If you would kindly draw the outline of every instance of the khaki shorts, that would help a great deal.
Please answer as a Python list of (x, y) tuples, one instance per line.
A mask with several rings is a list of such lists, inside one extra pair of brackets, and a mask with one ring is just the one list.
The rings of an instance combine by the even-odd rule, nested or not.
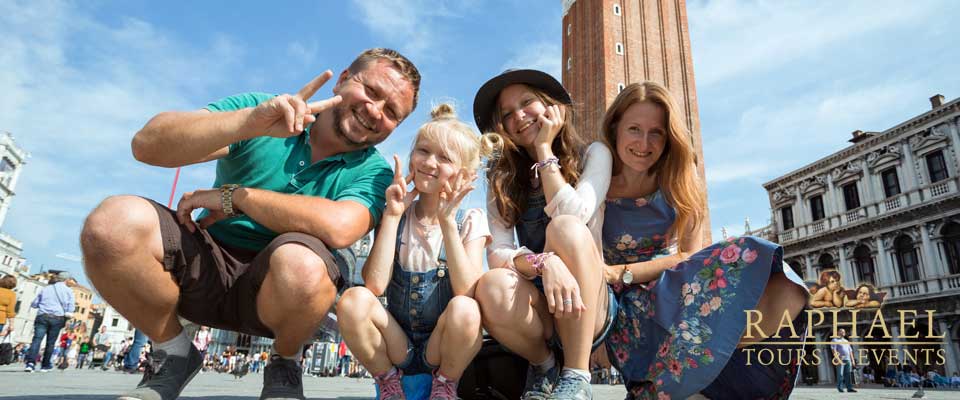
[(257, 295), (269, 269), (269, 260), (273, 252), (281, 246), (290, 243), (297, 243), (310, 249), (324, 261), (327, 274), (339, 291), (349, 279), (356, 259), (350, 249), (331, 250), (319, 239), (303, 233), (286, 233), (278, 236), (259, 252), (251, 250), (234, 248), (217, 242), (206, 230), (200, 229), (193, 233), (177, 222), (175, 211), (148, 199), (158, 211), (164, 252), (163, 263), (164, 269), (172, 274), (180, 289), (178, 312), (182, 317), (199, 324), (258, 336), (273, 338), (274, 334), (259, 318), (256, 307)]

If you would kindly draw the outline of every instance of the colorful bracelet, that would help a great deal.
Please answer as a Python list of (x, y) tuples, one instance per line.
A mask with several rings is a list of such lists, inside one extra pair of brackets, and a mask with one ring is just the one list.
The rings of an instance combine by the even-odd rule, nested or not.
[(545, 260), (549, 257), (555, 255), (553, 252), (538, 253), (540, 254), (533, 253), (525, 255), (525, 258), (528, 263), (530, 263), (533, 268), (538, 276), (542, 276), (544, 265)]
[(559, 170), (561, 167), (559, 163), (559, 159), (556, 157), (550, 157), (545, 160), (540, 161), (532, 165), (530, 169), (535, 172), (535, 178), (539, 178), (539, 169), (544, 168), (550, 165), (556, 165)]

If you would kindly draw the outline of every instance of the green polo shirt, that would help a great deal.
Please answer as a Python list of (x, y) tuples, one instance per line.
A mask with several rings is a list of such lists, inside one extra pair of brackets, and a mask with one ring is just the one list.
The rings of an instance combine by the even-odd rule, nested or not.
[[(393, 172), (385, 160), (374, 147), (331, 156), (311, 164), (311, 149), (308, 126), (301, 135), (288, 138), (258, 137), (229, 145), (229, 154), (217, 161), (215, 187), (230, 183), (282, 193), (321, 197), (335, 201), (348, 200), (357, 202), (368, 208), (375, 225), (380, 219), (385, 203), (385, 191), (392, 182)], [(245, 215), (219, 221), (208, 228), (209, 233), (217, 240), (230, 246), (259, 251), (278, 235)], [(255, 106), (276, 96), (263, 93), (246, 93), (228, 97), (209, 104), (206, 108), (212, 112), (232, 111)]]

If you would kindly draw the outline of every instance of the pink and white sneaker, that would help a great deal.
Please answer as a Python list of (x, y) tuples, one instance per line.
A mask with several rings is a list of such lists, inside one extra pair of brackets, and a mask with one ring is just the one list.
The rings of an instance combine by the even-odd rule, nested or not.
[(431, 400), (458, 400), (457, 389), (458, 384), (457, 380), (450, 379), (440, 374), (439, 370), (434, 370), (433, 375), (431, 392), (430, 397)]
[(392, 367), (390, 370), (386, 372), (374, 377), (374, 379), (379, 388), (381, 400), (406, 400), (401, 383), (402, 371)]

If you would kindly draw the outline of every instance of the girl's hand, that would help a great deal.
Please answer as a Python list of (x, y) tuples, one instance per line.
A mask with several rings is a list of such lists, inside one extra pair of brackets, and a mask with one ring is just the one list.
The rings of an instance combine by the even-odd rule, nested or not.
[(546, 108), (546, 111), (537, 118), (540, 124), (540, 128), (534, 142), (535, 145), (551, 146), (554, 140), (557, 136), (564, 123), (565, 117), (565, 107), (562, 105), (554, 105)]
[(542, 276), (544, 291), (549, 311), (557, 318), (572, 318), (577, 319), (586, 308), (583, 304), (578, 283), (560, 258), (554, 255), (547, 257), (544, 261)]
[(440, 195), (440, 199), (438, 203), (438, 217), (442, 220), (449, 223), (455, 223), (456, 213), (466, 195), (476, 188), (472, 184), (478, 176), (474, 173), (470, 173), (465, 169), (461, 169), (451, 180), (445, 183)]
[(395, 171), (393, 183), (387, 189), (385, 193), (386, 201), (386, 206), (384, 210), (384, 216), (400, 217), (418, 195), (418, 191), (415, 187), (408, 192), (406, 187), (414, 178), (413, 172), (405, 178), (401, 174), (402, 169), (399, 156), (394, 154), (395, 166)]
[(604, 265), (604, 278), (607, 284), (612, 285), (616, 284), (621, 282), (621, 277), (622, 269), (620, 265)]

